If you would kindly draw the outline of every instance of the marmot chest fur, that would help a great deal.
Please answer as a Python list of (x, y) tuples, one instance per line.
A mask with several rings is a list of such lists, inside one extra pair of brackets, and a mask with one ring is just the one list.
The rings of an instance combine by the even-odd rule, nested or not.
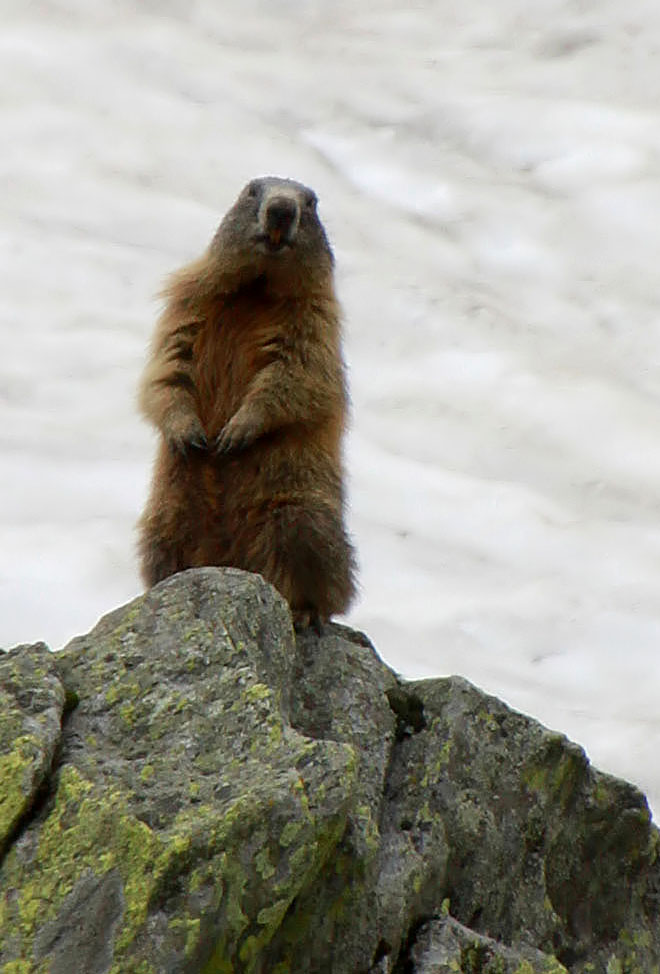
[(166, 290), (167, 303), (157, 327), (140, 390), (141, 411), (162, 433), (150, 496), (139, 526), (139, 546), (144, 580), (149, 586), (184, 568), (224, 564), (263, 574), (289, 602), (297, 625), (321, 621), (346, 610), (354, 594), (355, 556), (344, 527), (344, 491), (341, 447), (347, 408), (345, 373), (341, 350), (340, 316), (333, 283), (333, 256), (317, 212), (315, 193), (295, 181), (263, 177), (249, 182), (225, 217), (203, 258), (171, 277)]

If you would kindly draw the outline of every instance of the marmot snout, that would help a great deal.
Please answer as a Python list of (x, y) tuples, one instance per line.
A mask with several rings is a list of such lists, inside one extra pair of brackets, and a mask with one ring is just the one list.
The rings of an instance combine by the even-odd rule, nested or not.
[(289, 195), (283, 195), (275, 191), (268, 195), (259, 210), (259, 224), (263, 231), (260, 240), (266, 243), (271, 251), (292, 245), (296, 237), (300, 215), (299, 205), (296, 197)]

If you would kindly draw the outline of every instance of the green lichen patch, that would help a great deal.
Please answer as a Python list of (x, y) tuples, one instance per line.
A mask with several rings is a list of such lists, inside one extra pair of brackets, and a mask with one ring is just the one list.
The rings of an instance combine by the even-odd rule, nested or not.
[(50, 771), (54, 754), (60, 738), (61, 720), (65, 704), (65, 690), (56, 673), (52, 655), (43, 643), (30, 646), (21, 646), (7, 653), (0, 653), (0, 853), (19, 822), (32, 806)]
[(144, 919), (149, 895), (167, 858), (167, 852), (146, 825), (134, 819), (127, 810), (126, 802), (118, 792), (99, 794), (91, 783), (80, 776), (73, 767), (65, 767), (60, 774), (51, 812), (26, 847), (20, 845), (11, 850), (0, 874), (4, 886), (17, 891), (16, 899), (4, 918), (5, 928), (20, 932), (20, 959), (32, 957), (36, 935), (41, 927), (56, 916), (59, 906), (81, 878), (88, 873), (100, 877), (116, 868), (121, 876), (125, 900), (125, 920), (119, 946), (128, 942)]
[(548, 734), (541, 746), (533, 753), (522, 771), (522, 780), (526, 787), (544, 804), (550, 803), (565, 809), (585, 782), (588, 774), (588, 762), (582, 749), (571, 743), (561, 735)]
[[(30, 961), (44, 925), (55, 922), (68, 895), (88, 875), (101, 878), (116, 870), (120, 876), (124, 908), (113, 946), (113, 974), (133, 969), (131, 965), (144, 961), (140, 948), (150, 911), (164, 908), (179, 921), (169, 925), (165, 955), (195, 957), (208, 953), (208, 911), (215, 913), (214, 926), (223, 932), (215, 944), (209, 973), (231, 963), (236, 971), (253, 971), (260, 951), (270, 940), (295, 896), (316, 874), (346, 826), (341, 805), (330, 814), (324, 809), (314, 808), (308, 797), (309, 781), (301, 790), (298, 777), (284, 772), (264, 781), (256, 768), (254, 789), (224, 807), (202, 807), (197, 814), (179, 814), (168, 830), (154, 831), (130, 813), (127, 797), (117, 790), (101, 791), (69, 765), (62, 769), (51, 812), (32, 837), (27, 851), (17, 846), (9, 855), (0, 874), (3, 886), (18, 891), (12, 908), (1, 918), (0, 931), (14, 931), (14, 963)], [(335, 754), (347, 769), (352, 761), (338, 749)], [(253, 862), (262, 862), (262, 872), (253, 870)], [(199, 880), (188, 885), (188, 877), (197, 874)], [(288, 827), (293, 820), (300, 824), (294, 831)], [(286, 844), (280, 841), (286, 828)], [(183, 893), (179, 884), (186, 877)]]
[(9, 837), (19, 821), (26, 811), (36, 791), (33, 787), (35, 766), (39, 765), (42, 753), (39, 741), (33, 737), (23, 736), (15, 739), (9, 753), (0, 756), (0, 848)]
[[(295, 787), (292, 780), (286, 807), (277, 808), (266, 795), (252, 794), (232, 808), (224, 820), (215, 822), (215, 827), (209, 830), (214, 842), (223, 845), (225, 852), (218, 861), (217, 878), (221, 879), (223, 895), (216, 914), (216, 927), (221, 932), (203, 966), (204, 974), (214, 974), (228, 970), (247, 973), (261, 969), (262, 953), (282, 923), (293, 900), (313, 881), (339, 840), (345, 828), (345, 814), (342, 810), (330, 817), (311, 806), (305, 791)], [(293, 821), (300, 826), (293, 831), (286, 827)], [(281, 840), (285, 828), (288, 839), (284, 845)], [(284, 796), (281, 791), (278, 799), (282, 802)]]

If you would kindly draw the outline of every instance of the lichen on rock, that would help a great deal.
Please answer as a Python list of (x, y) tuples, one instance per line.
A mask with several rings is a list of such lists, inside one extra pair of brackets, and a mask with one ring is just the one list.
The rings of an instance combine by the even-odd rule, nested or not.
[(60, 734), (60, 726), (65, 704), (65, 690), (58, 677), (53, 657), (43, 643), (18, 647), (0, 657), (0, 799), (0, 856), (21, 820), (35, 803), (50, 771)]
[(450, 917), (447, 916), (429, 921), (418, 930), (411, 953), (411, 961), (417, 974), (455, 974), (460, 971), (469, 974), (566, 974), (566, 968), (552, 957), (528, 946), (508, 947), (502, 943), (474, 932)]
[(365, 636), (335, 624), (294, 635), (286, 603), (262, 579), (230, 568), (182, 572), (101, 620), (94, 630), (54, 656), (41, 644), (0, 655), (0, 835), (5, 842), (0, 867), (0, 973), (7, 974), (461, 974), (660, 974), (658, 835), (643, 797), (631, 786), (593, 770), (580, 748), (456, 677), (406, 683), (384, 665)]
[[(14, 936), (11, 961), (34, 959), (38, 971), (48, 942), (72, 956), (70, 972), (79, 971), (68, 921), (70, 898), (81, 885), (111, 874), (119, 876), (122, 914), (110, 931), (114, 943), (102, 947), (112, 958), (111, 972), (201, 969), (213, 956), (216, 967), (237, 965), (248, 971), (297, 892), (320, 867), (342, 834), (355, 781), (355, 753), (342, 743), (304, 738), (285, 722), (294, 640), (289, 618), (269, 585), (243, 574), (210, 572), (169, 583), (103, 620), (89, 636), (76, 640), (55, 659), (63, 680), (81, 700), (62, 734), (61, 756), (47, 815), (29, 826), (10, 851), (0, 873), (3, 887), (14, 891), (5, 920), (20, 936)], [(99, 899), (89, 898), (78, 908), (88, 927), (98, 928), (105, 907)]]

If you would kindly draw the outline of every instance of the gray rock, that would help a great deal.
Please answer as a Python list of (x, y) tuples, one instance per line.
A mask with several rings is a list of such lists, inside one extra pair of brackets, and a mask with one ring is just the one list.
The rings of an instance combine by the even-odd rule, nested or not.
[(566, 969), (553, 958), (530, 947), (509, 948), (490, 938), (484, 937), (467, 928), (450, 917), (446, 917), (426, 923), (418, 932), (410, 956), (416, 974), (455, 974), (459, 972), (485, 974), (566, 974)]
[(457, 677), (409, 684), (422, 701), (427, 724), (425, 730), (401, 743), (405, 752), (393, 765), (390, 783), (394, 804), (411, 824), (412, 834), (431, 828), (439, 818), (445, 825), (450, 851), (443, 891), (452, 915), (474, 930), (508, 944), (524, 941), (557, 958), (573, 972), (604, 971), (618, 961), (624, 971), (654, 972), (660, 966), (658, 832), (652, 824), (645, 799), (633, 786), (591, 769), (582, 749)]
[(18, 647), (7, 653), (0, 652), (0, 776), (3, 785), (0, 791), (0, 856), (21, 821), (36, 801), (49, 773), (60, 736), (61, 722), (65, 701), (65, 690), (58, 677), (52, 654), (43, 643)]
[(89, 873), (83, 876), (64, 900), (56, 917), (40, 928), (35, 940), (34, 955), (36, 961), (50, 958), (49, 974), (104, 974), (109, 970), (113, 958), (115, 934), (124, 912), (123, 887), (118, 871), (113, 869), (103, 875), (100, 879)]
[(264, 580), (233, 569), (205, 569), (181, 573), (101, 621), (95, 629), (52, 657), (44, 647), (22, 647), (0, 658), (0, 797), (6, 849), (0, 868), (0, 971), (4, 974), (360, 974), (561, 974), (660, 974), (658, 835), (643, 798), (633, 787), (592, 770), (581, 749), (456, 677), (405, 684), (382, 663), (365, 636), (334, 624), (295, 636), (286, 604)]

